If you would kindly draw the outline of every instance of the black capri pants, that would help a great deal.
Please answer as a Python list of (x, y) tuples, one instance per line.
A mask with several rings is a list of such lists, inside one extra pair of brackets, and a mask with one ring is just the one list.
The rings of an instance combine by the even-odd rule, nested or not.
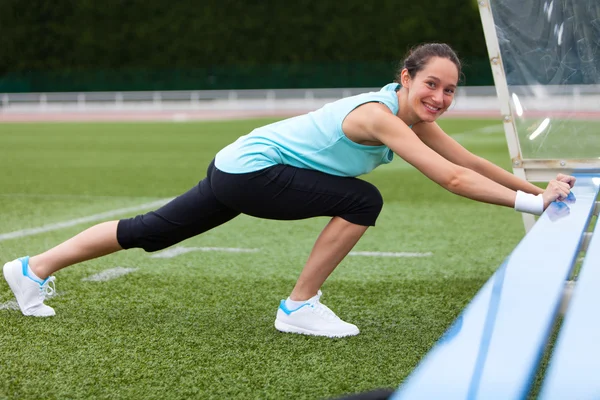
[(157, 210), (132, 218), (120, 220), (117, 229), (117, 239), (122, 248), (142, 248), (148, 252), (160, 250), (207, 231), (232, 219), (241, 213), (260, 218), (279, 220), (297, 220), (320, 216), (338, 216), (352, 223), (365, 226), (374, 226), (383, 205), (383, 199), (378, 189), (374, 185), (356, 178), (335, 176), (317, 171), (282, 165), (277, 165), (251, 173), (237, 174), (226, 173), (216, 168), (213, 160), (207, 169), (207, 177), (189, 191), (179, 196)]

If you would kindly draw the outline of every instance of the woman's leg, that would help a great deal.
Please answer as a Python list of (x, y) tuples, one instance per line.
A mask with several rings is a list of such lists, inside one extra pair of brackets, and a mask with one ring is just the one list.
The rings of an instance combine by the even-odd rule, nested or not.
[(122, 249), (118, 242), (116, 233), (118, 221), (111, 221), (96, 225), (51, 249), (36, 256), (19, 258), (5, 264), (3, 268), (3, 274), (16, 299), (21, 312), (26, 316), (47, 317), (56, 315), (54, 309), (44, 304), (45, 297), (54, 293), (53, 278), (51, 274), (67, 266), (83, 261), (109, 254)]
[(345, 220), (340, 217), (333, 217), (319, 236), (289, 298), (281, 302), (276, 315), (275, 326), (278, 331), (332, 337), (340, 337), (357, 335), (360, 331), (356, 325), (343, 321), (332, 311), (320, 302), (321, 293), (320, 288), (324, 282), (342, 260), (354, 246), (369, 226), (358, 225)]
[(45, 279), (57, 271), (65, 267), (81, 262), (113, 253), (122, 249), (117, 240), (117, 226), (120, 221), (111, 221), (98, 224), (84, 231), (51, 249), (36, 256), (30, 257), (29, 262), (29, 266), (36, 276), (42, 279)]
[[(48, 277), (53, 273), (70, 265), (116, 252), (121, 249), (141, 248), (149, 252), (163, 249), (181, 241), (209, 230), (230, 220), (240, 214), (218, 201), (215, 197), (208, 176), (195, 187), (157, 210), (132, 218), (101, 223), (88, 229), (47, 251), (32, 257), (24, 257), (5, 264), (3, 269), (4, 275), (15, 296), (23, 314), (38, 316), (54, 316), (54, 310), (43, 303), (48, 283), (55, 279)], [(209, 173), (214, 166), (211, 162)]]
[(355, 178), (344, 178), (309, 170), (280, 165), (256, 173), (240, 175), (225, 174), (219, 179), (214, 179), (214, 175), (223, 175), (218, 169), (213, 172), (213, 178), (215, 194), (223, 203), (246, 214), (262, 218), (281, 220), (292, 220), (323, 216), (333, 217), (319, 236), (294, 288), (289, 299), (281, 301), (275, 322), (276, 329), (286, 332), (333, 337), (357, 335), (360, 331), (355, 325), (342, 321), (327, 307), (320, 303), (320, 288), (323, 283), (369, 227), (374, 225), (383, 205), (383, 200), (378, 190), (371, 184)]
[(179, 196), (157, 210), (128, 219), (101, 223), (88, 229), (47, 251), (29, 259), (29, 267), (39, 278), (44, 279), (60, 269), (77, 263), (113, 253), (122, 249), (141, 248), (149, 252), (161, 250), (227, 222), (239, 214), (220, 203), (213, 195), (209, 179), (205, 179), (189, 191)]
[(315, 296), (320, 288), (327, 278), (350, 251), (366, 231), (368, 226), (357, 225), (347, 221), (339, 217), (334, 217), (327, 225), (319, 236), (290, 296), (290, 300), (299, 301), (306, 300)]
[(383, 205), (383, 199), (375, 186), (359, 179), (334, 176), (316, 171), (280, 165), (254, 173), (237, 175), (223, 173), (217, 169), (213, 170), (213, 187), (216, 197), (230, 207), (255, 217), (279, 220), (295, 220), (321, 216), (329, 216), (333, 218), (320, 234), (297, 282), (290, 296), (292, 300), (306, 300), (316, 295), (321, 285), (354, 246), (370, 225), (374, 225)]

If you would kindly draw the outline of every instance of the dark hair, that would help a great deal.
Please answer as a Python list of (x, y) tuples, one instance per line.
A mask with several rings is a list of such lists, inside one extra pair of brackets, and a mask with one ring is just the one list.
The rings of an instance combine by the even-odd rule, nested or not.
[(456, 65), (458, 71), (459, 77), (462, 77), (461, 68), (462, 70), (461, 62), (455, 52), (449, 45), (441, 43), (428, 43), (416, 46), (409, 50), (404, 60), (400, 65), (396, 73), (395, 80), (397, 83), (401, 83), (401, 73), (404, 68), (408, 69), (409, 77), (414, 78), (416, 74), (424, 68), (431, 58), (436, 57), (444, 58), (448, 59)]

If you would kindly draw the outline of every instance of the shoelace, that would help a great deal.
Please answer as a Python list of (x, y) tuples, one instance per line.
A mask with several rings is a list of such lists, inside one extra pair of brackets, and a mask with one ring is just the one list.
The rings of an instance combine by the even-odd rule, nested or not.
[(338, 320), (339, 318), (333, 311), (323, 304), (319, 302), (316, 302), (313, 306), (314, 311), (318, 314), (329, 320)]
[(338, 320), (339, 318), (334, 312), (325, 305), (321, 303), (320, 304), (321, 291), (319, 290), (315, 300), (312, 302), (311, 306), (316, 313), (320, 315), (329, 320)]
[(55, 284), (55, 278), (56, 277), (52, 276), (45, 281), (43, 285), (40, 285), (40, 289), (39, 294), (40, 297), (43, 301), (47, 296), (48, 298), (52, 296), (56, 293)]

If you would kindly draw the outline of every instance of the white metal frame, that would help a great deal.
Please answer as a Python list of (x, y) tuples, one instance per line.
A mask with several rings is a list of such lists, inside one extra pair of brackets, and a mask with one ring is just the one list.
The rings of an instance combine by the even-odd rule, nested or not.
[[(490, 3), (491, 0), (479, 0), (478, 2), (485, 39), (492, 70), (508, 147), (514, 175), (532, 182), (547, 182), (555, 177), (559, 172), (570, 174), (575, 172), (600, 173), (600, 159), (525, 159), (522, 155), (518, 134), (510, 104), (510, 94), (504, 69), (494, 21)], [(526, 232), (530, 230), (536, 220), (534, 216), (529, 214), (522, 214)]]
[[(479, 0), (478, 3), (489, 57), (493, 74), (494, 82), (499, 100), (501, 113), (510, 157), (512, 161), (513, 173), (517, 176), (523, 179), (527, 179), (525, 167), (522, 161), (521, 152), (517, 131), (512, 114), (510, 104), (510, 96), (507, 82), (503, 66), (501, 55), (491, 8), (488, 0)], [(536, 221), (534, 216), (530, 214), (522, 213), (525, 231), (529, 231)]]

